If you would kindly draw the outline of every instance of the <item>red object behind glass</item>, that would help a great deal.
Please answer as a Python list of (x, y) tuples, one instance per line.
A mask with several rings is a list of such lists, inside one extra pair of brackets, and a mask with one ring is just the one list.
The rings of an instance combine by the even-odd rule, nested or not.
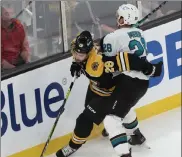
[[(3, 9), (2, 13), (1, 22), (2, 20), (1, 33), (1, 60), (2, 62), (5, 60), (11, 64), (13, 65), (17, 65), (20, 58), (20, 55), (26, 64), (27, 61), (28, 63), (29, 53), (29, 45), (27, 40), (25, 31), (23, 25), (16, 19), (11, 19), (10, 12), (9, 14), (8, 10)], [(25, 54), (20, 54), (23, 53)]]

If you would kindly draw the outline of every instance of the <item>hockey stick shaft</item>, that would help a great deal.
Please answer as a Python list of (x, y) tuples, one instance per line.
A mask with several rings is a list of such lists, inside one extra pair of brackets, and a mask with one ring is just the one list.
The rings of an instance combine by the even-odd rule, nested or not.
[(25, 8), (27, 8), (30, 4), (31, 6), (32, 1), (29, 1), (29, 2), (26, 7), (19, 12), (16, 16), (15, 18), (17, 18), (24, 12)]
[(43, 156), (46, 151), (48, 145), (55, 129), (59, 120), (60, 117), (63, 112), (64, 112), (65, 108), (64, 108), (69, 96), (72, 89), (75, 81), (76, 79), (76, 77), (74, 77), (67, 92), (67, 93), (62, 105), (59, 110), (58, 116), (57, 116), (52, 128), (47, 140), (41, 153), (40, 157), (44, 157)]
[(152, 15), (161, 8), (168, 2), (166, 1), (163, 2), (157, 7), (153, 10), (151, 10), (153, 11), (148, 14), (142, 19), (136, 23), (133, 27), (138, 27)]

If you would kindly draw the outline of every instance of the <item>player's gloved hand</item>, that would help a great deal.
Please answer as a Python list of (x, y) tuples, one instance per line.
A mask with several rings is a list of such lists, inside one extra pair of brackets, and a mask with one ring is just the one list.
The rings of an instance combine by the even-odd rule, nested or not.
[(150, 76), (153, 77), (157, 77), (161, 75), (162, 71), (163, 61), (158, 62), (160, 63), (155, 64), (151, 64), (152, 66), (151, 70), (145, 73), (145, 74)]
[(80, 77), (81, 73), (81, 67), (78, 63), (74, 62), (73, 61), (70, 69), (72, 77), (74, 77), (76, 74), (76, 77)]

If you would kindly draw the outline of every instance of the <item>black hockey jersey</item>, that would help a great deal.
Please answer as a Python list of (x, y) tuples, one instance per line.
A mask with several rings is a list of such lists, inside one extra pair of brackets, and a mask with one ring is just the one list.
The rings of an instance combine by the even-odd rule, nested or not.
[[(101, 96), (110, 96), (113, 91), (115, 88), (115, 78), (114, 80), (115, 75), (121, 74), (122, 72), (127, 71), (133, 70), (138, 71), (146, 72), (147, 70), (152, 68), (151, 64), (145, 60), (141, 59), (133, 54), (129, 54), (125, 52), (123, 53), (124, 52), (117, 53), (117, 55), (116, 56), (108, 57), (103, 55), (95, 45), (92, 50), (89, 52), (88, 57), (86, 61), (80, 64), (81, 65), (83, 74), (90, 80), (90, 86), (91, 90)], [(74, 42), (71, 44), (74, 45)]]

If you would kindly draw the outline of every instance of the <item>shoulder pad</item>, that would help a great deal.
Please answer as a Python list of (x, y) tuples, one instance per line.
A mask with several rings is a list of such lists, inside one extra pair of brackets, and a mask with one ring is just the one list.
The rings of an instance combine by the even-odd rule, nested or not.
[(98, 54), (96, 49), (94, 47), (89, 54), (89, 57), (87, 61), (86, 68), (86, 72), (92, 77), (100, 77), (103, 73), (104, 68), (104, 64), (102, 60), (102, 55), (100, 55)]

